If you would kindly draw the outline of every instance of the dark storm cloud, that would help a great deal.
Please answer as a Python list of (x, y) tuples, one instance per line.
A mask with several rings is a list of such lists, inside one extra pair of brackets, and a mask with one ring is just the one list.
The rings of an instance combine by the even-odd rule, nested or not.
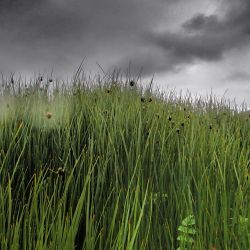
[(86, 1), (74, 0), (70, 2), (65, 1), (47, 0), (34, 3), (30, 1), (31, 4), (20, 5), (20, 1), (16, 1), (16, 8), (14, 8), (15, 4), (8, 5), (6, 4), (2, 11), (3, 15), (2, 19), (5, 19), (5, 28), (11, 33), (10, 27), (11, 28), (27, 41), (33, 42), (33, 39), (38, 40), (42, 39), (46, 40), (57, 39), (59, 42), (61, 38), (73, 40), (76, 37), (86, 35), (93, 35), (90, 33), (98, 33), (103, 35), (102, 38), (106, 39), (105, 34), (107, 37), (111, 34), (124, 31), (126, 28), (135, 29), (144, 22), (141, 21), (142, 13), (140, 13), (138, 3), (136, 4), (131, 3), (127, 4), (122, 1), (109, 0), (104, 2), (95, 0), (84, 0)]
[(207, 16), (203, 14), (199, 13), (191, 19), (185, 22), (182, 26), (184, 29), (191, 32), (194, 31), (216, 31), (221, 28), (220, 22), (219, 21), (217, 15), (211, 15)]
[[(152, 29), (158, 23), (158, 18), (162, 12), (162, 7), (174, 0), (163, 1), (159, 0), (152, 1), (148, 0), (141, 1), (137, 0), (109, 0), (105, 1), (93, 0), (74, 0), (70, 1), (62, 0), (45, 0), (41, 1), (35, 0), (0, 0), (0, 52), (1, 56), (0, 61), (0, 71), (7, 69), (17, 68), (20, 64), (28, 68), (34, 65), (41, 66), (47, 63), (67, 66), (75, 60), (79, 61), (84, 57), (93, 58), (98, 61), (98, 54), (100, 50), (104, 55), (109, 48), (110, 53), (110, 57), (119, 56), (119, 50), (131, 51), (133, 44), (141, 43), (141, 39), (144, 33)], [(109, 56), (105, 55), (107, 60), (109, 60)]]
[(231, 49), (240, 47), (249, 43), (250, 39), (250, 2), (247, 0), (243, 1), (239, 1), (237, 5), (234, 4), (230, 1), (225, 1), (225, 3), (232, 4), (229, 8), (225, 17), (219, 17), (215, 15), (211, 15), (207, 16), (203, 14), (198, 14), (191, 19), (185, 22), (182, 26), (183, 30), (176, 33), (171, 33), (167, 32), (164, 34), (154, 35), (154, 38), (157, 45), (165, 49), (170, 51), (179, 58), (182, 57), (184, 62), (189, 62), (195, 59), (200, 59), (208, 61), (219, 60), (221, 59), (224, 53)]
[[(146, 74), (151, 74), (156, 72), (169, 71), (175, 70), (181, 66), (188, 65), (198, 61), (207, 61), (211, 62), (221, 60), (226, 52), (250, 44), (250, 0), (244, 0), (234, 1), (230, 0), (224, 0), (222, 6), (226, 11), (225, 15), (207, 15), (200, 13), (198, 13), (190, 19), (183, 23), (178, 31), (154, 32), (153, 31), (148, 35), (147, 40), (149, 43), (148, 49), (151, 51), (153, 47), (155, 51), (160, 50), (165, 59), (156, 60), (159, 57), (159, 53), (151, 54), (148, 57), (146, 52), (141, 59), (139, 54), (134, 54), (131, 61), (135, 66), (139, 67), (143, 62), (142, 58), (147, 58), (147, 60), (151, 62), (151, 68), (147, 65), (144, 72)], [(126, 59), (121, 62), (121, 65), (125, 65)]]
[[(182, 1), (164, 0), (108, 0), (104, 1), (96, 0), (9, 0), (0, 0), (0, 71), (22, 69), (33, 70), (33, 66), (39, 67), (55, 65), (67, 71), (72, 64), (76, 65), (84, 58), (99, 62), (111, 70), (115, 67), (126, 69), (130, 63), (136, 75), (142, 68), (144, 75), (149, 75), (159, 72), (179, 70), (186, 65), (195, 62), (196, 60), (215, 61), (222, 59), (224, 54), (231, 49), (240, 47), (249, 43), (250, 25), (249, 26), (250, 6), (249, 0), (223, 0), (223, 6), (226, 10), (225, 16), (198, 14), (184, 22), (178, 31), (173, 31), (158, 32), (156, 28), (165, 23), (167, 31), (168, 25), (167, 16), (171, 16), (169, 9), (177, 3)], [(189, 7), (194, 7), (191, 0)]]

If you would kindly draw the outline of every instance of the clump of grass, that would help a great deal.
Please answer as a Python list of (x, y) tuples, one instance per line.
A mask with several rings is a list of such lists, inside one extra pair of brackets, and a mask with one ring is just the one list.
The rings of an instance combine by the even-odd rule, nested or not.
[[(249, 226), (250, 210), (249, 175), (250, 139), (249, 135), (250, 123), (237, 109), (233, 109), (221, 101), (186, 98), (178, 96), (173, 92), (162, 94), (152, 90), (151, 86), (144, 89), (127, 81), (123, 82), (117, 74), (93, 84), (84, 79), (74, 78), (73, 85), (59, 84), (54, 80), (50, 82), (54, 87), (52, 94), (48, 91), (45, 78), (41, 81), (35, 79), (33, 84), (4, 80), (1, 88), (0, 109), (0, 249), (178, 249), (210, 249), (212, 245), (217, 249), (250, 249)], [(183, 219), (187, 213), (191, 216)], [(186, 240), (192, 238), (191, 244)]]

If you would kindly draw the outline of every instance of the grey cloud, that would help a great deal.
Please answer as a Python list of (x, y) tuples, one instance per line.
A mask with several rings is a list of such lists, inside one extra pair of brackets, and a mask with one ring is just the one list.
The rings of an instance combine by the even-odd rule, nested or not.
[[(63, 1), (48, 0), (42, 1), (34, 1), (28, 0), (25, 5), (21, 5), (21, 0), (15, 1), (10, 5), (6, 4), (2, 11), (2, 18), (6, 24), (5, 27), (6, 34), (11, 33), (24, 39), (25, 43), (29, 42), (32, 43), (38, 40), (55, 40), (60, 41), (61, 39), (72, 40), (81, 37), (83, 42), (91, 37), (94, 43), (100, 43), (104, 40), (111, 40), (117, 36), (131, 37), (137, 32), (141, 33), (148, 29), (149, 26), (153, 26), (157, 21), (157, 15), (161, 9), (161, 7), (164, 3), (160, 0), (156, 0), (153, 4), (150, 0), (144, 0), (142, 5), (140, 0), (131, 0), (127, 1), (117, 0), (109, 0), (105, 1), (93, 0), (82, 0)], [(97, 42), (98, 36), (102, 38)], [(4, 0), (8, 4), (10, 1)]]
[[(124, 52), (124, 48), (128, 48), (127, 51), (131, 51), (135, 44), (139, 44), (144, 33), (152, 29), (157, 23), (163, 11), (163, 6), (166, 6), (166, 2), (161, 0), (152, 1), (148, 0), (141, 1), (137, 0), (109, 0), (105, 1), (93, 0), (74, 0), (70, 1), (48, 0), (39, 1), (37, 0), (14, 0), (10, 1), (4, 0), (0, 0), (0, 51), (1, 55), (0, 62), (0, 72), (7, 68), (12, 69), (16, 69), (22, 60), (21, 67), (32, 68), (33, 65), (56, 64), (61, 64), (65, 67), (75, 61), (80, 61), (83, 57), (94, 58), (98, 61), (98, 52), (105, 54), (107, 50), (111, 54), (114, 47), (114, 54), (119, 55), (119, 49)], [(173, 0), (168, 0), (167, 3), (173, 2)]]
[[(153, 59), (157, 56), (152, 55), (151, 59), (152, 63), (151, 72), (149, 66), (145, 74), (151, 74), (163, 71), (171, 71), (179, 67), (179, 65), (192, 64), (198, 60), (212, 62), (222, 60), (225, 53), (226, 53), (232, 49), (238, 48), (250, 44), (250, 4), (249, 0), (241, 0), (236, 2), (231, 0), (224, 0), (223, 5), (227, 10), (225, 16), (211, 15), (207, 15), (200, 13), (183, 23), (179, 30), (174, 32), (152, 32), (147, 36), (147, 40), (150, 44), (149, 48), (155, 46), (154, 50), (162, 51), (163, 55), (165, 55), (165, 60), (161, 58), (160, 63), (155, 63)], [(132, 55), (136, 65), (140, 63), (143, 65), (143, 60), (138, 53), (138, 55)]]
[(177, 58), (173, 58), (170, 54), (168, 56), (166, 52), (167, 51), (164, 51), (154, 47), (150, 47), (148, 48), (137, 48), (135, 51), (119, 60), (113, 65), (109, 68), (108, 72), (112, 72), (114, 66), (115, 66), (120, 70), (130, 69), (130, 72), (131, 76), (135, 77), (139, 75), (140, 74), (143, 76), (151, 75), (155, 72), (164, 71), (169, 70), (176, 71), (179, 69), (174, 65), (172, 60), (177, 60)]
[(197, 58), (212, 61), (216, 60), (221, 59), (223, 50), (226, 45), (224, 43), (224, 37), (218, 36), (218, 37), (206, 35), (204, 34), (200, 35), (191, 35), (171, 33), (166, 33), (162, 36), (156, 36), (157, 43), (156, 44), (161, 47), (168, 51), (174, 56), (183, 60), (183, 62), (189, 62)]
[(0, 0), (0, 71), (29, 68), (33, 71), (33, 66), (42, 67), (46, 65), (56, 65), (67, 71), (72, 64), (76, 64), (84, 57), (97, 61), (101, 58), (101, 63), (109, 68), (119, 67), (123, 69), (128, 67), (130, 61), (135, 70), (135, 75), (142, 67), (144, 75), (151, 75), (158, 72), (171, 71), (178, 71), (187, 64), (191, 64), (198, 60), (211, 61), (217, 61), (222, 59), (224, 54), (231, 49), (239, 47), (249, 43), (250, 25), (250, 4), (248, 0), (224, 0), (223, 4), (227, 7), (226, 15), (222, 17), (215, 15), (198, 14), (183, 23), (179, 31), (156, 32), (156, 28), (164, 22), (165, 12), (172, 11), (170, 7), (176, 4), (176, 0), (108, 0), (104, 1), (96, 0), (24, 0)]
[(235, 1), (229, 0), (224, 0), (222, 6), (227, 7), (225, 15), (220, 17), (216, 15), (209, 15), (207, 16), (201, 13), (200, 13), (195, 16), (190, 20), (183, 24), (183, 28), (189, 30), (200, 30), (204, 32), (208, 31), (213, 32), (219, 32), (224, 31), (237, 30), (239, 34), (243, 35), (249, 35), (250, 27), (250, 4), (249, 0), (239, 0)]
[[(205, 52), (208, 46), (214, 46), (217, 51), (218, 59), (221, 58), (221, 54), (232, 48), (240, 47), (240, 46), (248, 44), (250, 41), (250, 2), (247, 0), (241, 0), (237, 1), (236, 0), (237, 4), (231, 0), (227, 0), (223, 3), (229, 5), (228, 10), (225, 17), (219, 17), (215, 15), (211, 15), (207, 16), (203, 14), (198, 14), (191, 19), (184, 23), (182, 26), (187, 37), (187, 44), (190, 44), (191, 40), (192, 40), (194, 44), (199, 44), (202, 46), (198, 46), (198, 51), (201, 47)], [(183, 37), (180, 36), (180, 40), (184, 40)], [(210, 59), (208, 55), (208, 60)]]
[(250, 84), (250, 73), (249, 73), (242, 71), (237, 71), (235, 72), (234, 72), (228, 76), (227, 75), (226, 80), (239, 82), (249, 82)]
[(206, 16), (205, 14), (199, 13), (191, 19), (182, 24), (182, 28), (187, 31), (190, 32), (198, 32), (200, 31), (201, 33), (208, 32), (216, 32), (223, 28), (225, 28), (222, 23), (219, 22), (217, 15), (212, 15)]
[(242, 5), (232, 6), (229, 9), (225, 18), (219, 18), (218, 16), (214, 15), (205, 16), (204, 14), (198, 14), (186, 22), (182, 26), (183, 30), (176, 33), (154, 34), (155, 44), (170, 51), (178, 57), (182, 56), (184, 61), (190, 61), (194, 59), (200, 59), (208, 61), (219, 60), (222, 58), (224, 53), (231, 49), (240, 47), (249, 43), (250, 41), (249, 31), (250, 25), (250, 2), (246, 1), (240, 1)]

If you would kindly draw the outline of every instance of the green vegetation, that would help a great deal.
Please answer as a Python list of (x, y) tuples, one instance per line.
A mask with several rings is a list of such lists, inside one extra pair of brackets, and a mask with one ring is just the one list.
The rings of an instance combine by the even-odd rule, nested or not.
[(194, 241), (194, 239), (193, 237), (196, 233), (196, 231), (194, 227), (195, 225), (195, 220), (193, 215), (190, 215), (184, 219), (181, 223), (181, 224), (178, 228), (178, 232), (179, 230), (180, 234), (177, 239), (180, 243), (180, 247), (176, 250), (185, 250), (190, 244), (191, 246)]
[[(12, 81), (2, 83), (0, 102), (0, 249), (101, 249), (157, 249), (231, 249), (250, 250), (250, 176), (250, 120), (248, 116), (239, 116), (236, 108), (232, 109), (228, 104), (213, 98), (193, 100), (188, 94), (185, 98), (178, 96), (173, 92), (165, 93), (153, 92), (150, 85), (143, 88), (136, 82), (122, 81), (114, 78), (106, 82), (99, 80), (95, 86), (79, 80), (71, 88), (64, 86), (55, 86), (54, 97), (48, 101), (46, 80), (42, 79), (34, 85), (23, 87)], [(55, 84), (52, 80), (48, 80), (48, 84)]]

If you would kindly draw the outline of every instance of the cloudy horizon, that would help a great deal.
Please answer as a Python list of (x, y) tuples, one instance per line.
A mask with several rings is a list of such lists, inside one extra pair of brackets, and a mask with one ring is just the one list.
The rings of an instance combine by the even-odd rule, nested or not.
[(188, 1), (180, 0), (129, 0), (125, 1), (117, 0), (98, 1), (94, 0), (74, 0), (70, 2), (63, 0), (27, 1), (15, 0), (11, 1), (0, 0), (0, 72), (6, 75), (15, 74), (27, 75), (39, 72), (47, 74), (53, 69), (55, 74), (63, 77), (71, 76), (83, 58), (85, 58), (84, 69), (88, 72), (96, 72), (100, 70), (96, 62), (100, 63), (105, 71), (110, 72), (115, 68), (125, 71), (130, 66), (131, 74), (137, 76), (140, 71), (143, 79), (150, 79), (154, 74), (154, 81), (161, 89), (172, 88), (184, 91), (188, 88), (192, 93), (203, 94), (210, 93), (212, 88), (214, 94), (222, 95), (226, 92), (226, 97), (237, 100), (238, 105), (244, 101), (250, 106), (250, 74), (249, 70), (250, 58), (250, 2), (246, 0), (235, 1), (231, 0), (192, 0)]

